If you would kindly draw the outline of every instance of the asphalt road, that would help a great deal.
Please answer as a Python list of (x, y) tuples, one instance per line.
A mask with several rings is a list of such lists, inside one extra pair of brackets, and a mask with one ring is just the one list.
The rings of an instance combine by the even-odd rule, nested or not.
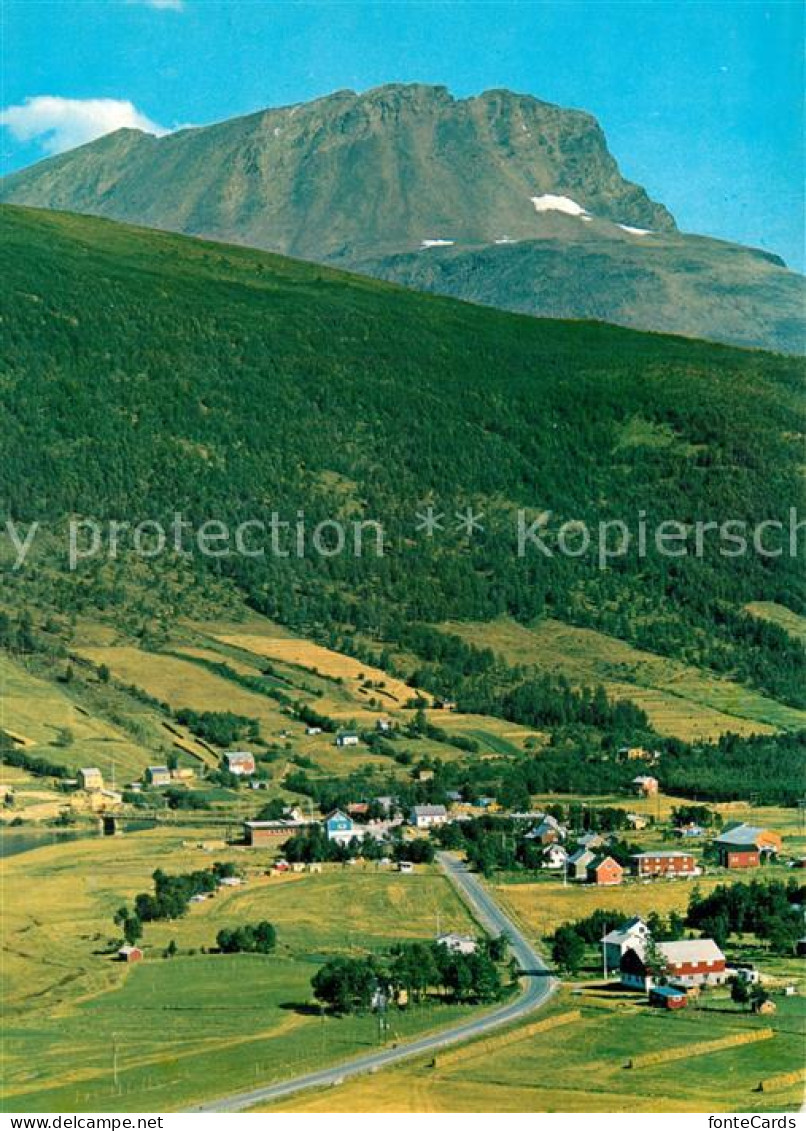
[(437, 858), (440, 865), (465, 899), (477, 920), (492, 937), (505, 933), (510, 940), (511, 950), (523, 970), (522, 991), (514, 1000), (477, 1018), (394, 1047), (385, 1048), (356, 1059), (284, 1081), (263, 1086), (186, 1110), (205, 1112), (235, 1112), (285, 1097), (306, 1089), (336, 1086), (349, 1078), (374, 1072), (413, 1057), (436, 1051), (494, 1030), (530, 1014), (546, 1003), (560, 985), (550, 974), (547, 966), (522, 933), (501, 909), (481, 882), (463, 863), (447, 853), (440, 853)]

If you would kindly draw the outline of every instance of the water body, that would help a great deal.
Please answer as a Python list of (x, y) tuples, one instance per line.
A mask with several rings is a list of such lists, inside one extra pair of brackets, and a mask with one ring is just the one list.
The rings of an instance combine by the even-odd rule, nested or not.
[[(101, 836), (101, 832), (90, 828), (76, 829), (34, 828), (13, 828), (3, 827), (0, 831), (0, 859), (12, 856), (50, 845), (69, 842), (79, 839), (94, 838)], [(132, 820), (123, 822), (120, 827), (124, 833), (131, 833), (153, 827), (155, 822), (146, 820)]]

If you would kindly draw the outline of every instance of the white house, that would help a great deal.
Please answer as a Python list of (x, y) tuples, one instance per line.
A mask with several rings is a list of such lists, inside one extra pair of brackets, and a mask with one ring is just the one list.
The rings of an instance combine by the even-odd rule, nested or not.
[(410, 822), (417, 828), (430, 828), (439, 826), (445, 824), (448, 818), (447, 811), (444, 805), (415, 805), (411, 812)]
[(359, 745), (359, 738), (357, 734), (353, 733), (344, 733), (338, 735), (336, 738), (336, 743), (337, 747), (354, 747)]
[(348, 844), (353, 838), (363, 835), (363, 828), (359, 833), (350, 817), (340, 810), (334, 810), (325, 818), (325, 827), (327, 839), (338, 844)]
[(453, 933), (439, 935), (436, 940), (437, 943), (444, 946), (449, 950), (455, 953), (468, 954), (475, 953), (478, 947), (477, 941), (470, 936), (465, 936)]
[(248, 776), (255, 773), (256, 769), (256, 765), (254, 756), (251, 752), (245, 751), (230, 751), (224, 753), (223, 758), (224, 768), (229, 772), (235, 775), (242, 776)]
[(556, 843), (546, 845), (542, 854), (544, 867), (551, 870), (558, 870), (563, 869), (566, 865), (568, 857), (567, 851), (563, 845)]
[(619, 970), (622, 957), (628, 948), (634, 949), (641, 955), (650, 933), (647, 924), (639, 917), (634, 917), (627, 921), (622, 927), (612, 930), (605, 935), (602, 941), (603, 953), (606, 968), (609, 972)]

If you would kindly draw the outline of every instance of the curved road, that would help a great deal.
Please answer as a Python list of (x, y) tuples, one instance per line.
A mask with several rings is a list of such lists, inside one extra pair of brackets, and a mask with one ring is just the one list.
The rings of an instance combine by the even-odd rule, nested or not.
[(515, 1000), (482, 1016), (393, 1048), (382, 1049), (359, 1058), (288, 1080), (260, 1087), (186, 1110), (204, 1112), (234, 1112), (285, 1097), (305, 1089), (338, 1085), (348, 1078), (370, 1073), (413, 1057), (438, 1050), (483, 1034), (515, 1021), (536, 1010), (547, 1002), (560, 984), (551, 975), (543, 960), (517, 927), (504, 913), (478, 878), (467, 870), (466, 865), (448, 853), (438, 853), (438, 862), (468, 904), (477, 920), (492, 937), (505, 933), (510, 938), (510, 947), (523, 972), (522, 992)]

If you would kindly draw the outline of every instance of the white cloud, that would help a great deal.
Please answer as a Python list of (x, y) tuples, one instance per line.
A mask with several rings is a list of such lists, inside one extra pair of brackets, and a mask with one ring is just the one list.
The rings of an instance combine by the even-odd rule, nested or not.
[(6, 127), (17, 141), (24, 142), (37, 141), (46, 155), (53, 155), (86, 143), (121, 128), (130, 127), (160, 136), (170, 131), (155, 123), (139, 111), (130, 101), (113, 99), (72, 99), (54, 96), (38, 96), (29, 98), (22, 104), (8, 107), (0, 112), (0, 125)]

